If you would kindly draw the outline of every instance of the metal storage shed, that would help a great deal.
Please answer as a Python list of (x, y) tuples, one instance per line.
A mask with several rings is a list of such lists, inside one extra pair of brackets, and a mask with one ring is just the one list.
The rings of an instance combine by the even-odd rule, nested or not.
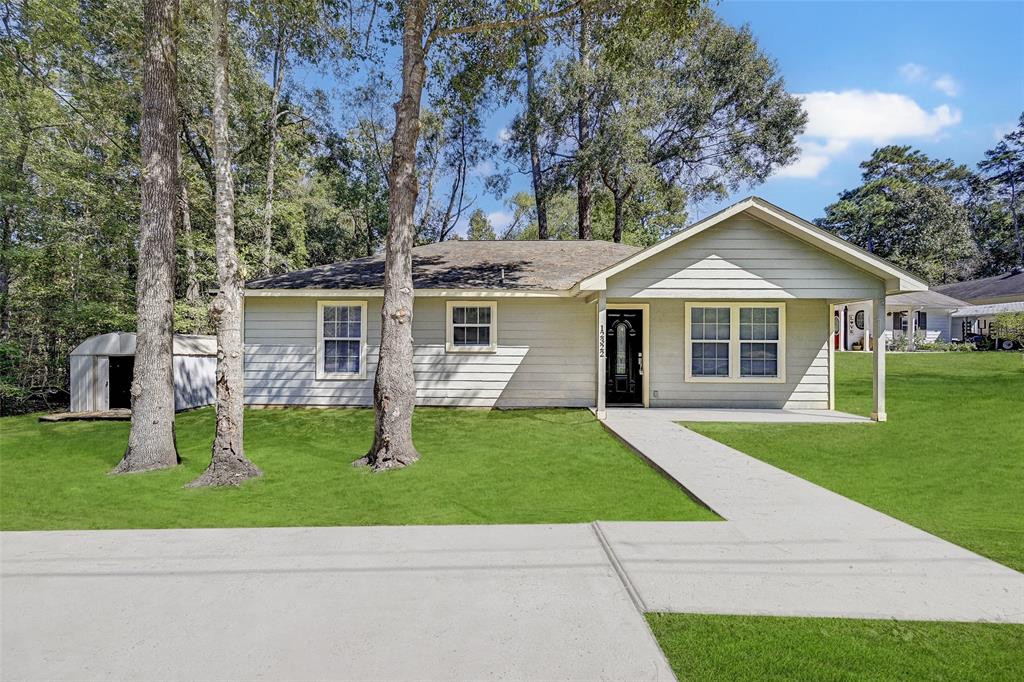
[[(136, 334), (128, 332), (114, 332), (90, 337), (71, 352), (70, 412), (96, 412), (114, 409), (130, 408), (130, 393), (133, 374)], [(215, 398), (216, 340), (214, 336), (175, 335), (173, 345), (173, 363), (175, 390), (175, 409), (182, 410), (212, 404)]]

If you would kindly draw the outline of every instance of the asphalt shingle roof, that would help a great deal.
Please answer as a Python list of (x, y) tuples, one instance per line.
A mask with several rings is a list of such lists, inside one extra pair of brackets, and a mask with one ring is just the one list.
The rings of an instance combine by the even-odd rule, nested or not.
[[(610, 266), (640, 250), (636, 247), (604, 241), (469, 241), (453, 240), (413, 248), (413, 271), (414, 287), (418, 289), (497, 289), (520, 290), (567, 290), (584, 278)], [(378, 289), (383, 287), (384, 255), (376, 255), (272, 276), (247, 282), (247, 289)]]
[(995, 276), (933, 287), (935, 291), (970, 302), (995, 298), (1019, 295), (1024, 301), (1024, 271), (1018, 270)]

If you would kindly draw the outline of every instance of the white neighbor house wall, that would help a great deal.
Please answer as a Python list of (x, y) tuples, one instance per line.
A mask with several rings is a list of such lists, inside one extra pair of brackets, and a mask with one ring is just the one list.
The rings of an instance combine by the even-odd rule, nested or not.
[[(109, 408), (109, 357), (125, 357), (135, 355), (136, 335), (129, 332), (113, 332), (89, 338), (72, 351), (70, 359), (70, 411), (75, 412), (104, 411)], [(211, 404), (215, 401), (216, 338), (207, 336), (175, 335), (173, 350), (173, 369), (175, 393), (175, 410), (182, 410)]]
[[(949, 308), (922, 306), (909, 307), (905, 305), (886, 305), (886, 327), (882, 332), (882, 337), (887, 343), (893, 339), (892, 313), (902, 312), (907, 313), (919, 311), (925, 311), (927, 325), (926, 329), (914, 328), (919, 332), (924, 332), (924, 341), (930, 343), (938, 341), (948, 342), (955, 338), (961, 338), (959, 323), (951, 319), (951, 312)], [(870, 350), (864, 340), (868, 336), (875, 339), (875, 334), (871, 332), (872, 320), (872, 301), (861, 301), (846, 305), (848, 316), (845, 332), (845, 339), (841, 339), (839, 351), (845, 350), (854, 343), (861, 342), (863, 351)], [(855, 316), (858, 311), (864, 311), (865, 329), (857, 329), (855, 322)], [(844, 305), (837, 305), (837, 310), (842, 313)], [(897, 338), (903, 335), (899, 332)]]
[[(481, 297), (473, 300), (497, 301), (497, 348), (495, 352), (445, 352), (446, 298), (416, 297), (413, 330), (418, 405), (494, 407), (551, 406), (593, 406), (597, 379), (595, 375), (594, 307), (572, 298)], [(348, 301), (367, 300), (367, 365), (365, 378), (317, 380), (315, 374), (317, 329), (315, 306), (331, 297), (247, 297), (245, 315), (245, 391), (247, 405), (372, 406), (372, 390), (380, 340), (380, 297), (360, 298), (359, 291), (345, 291), (334, 298)]]

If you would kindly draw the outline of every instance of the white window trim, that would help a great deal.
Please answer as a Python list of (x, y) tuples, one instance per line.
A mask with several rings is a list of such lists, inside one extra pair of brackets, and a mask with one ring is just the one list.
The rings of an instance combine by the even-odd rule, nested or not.
[[(497, 302), (490, 300), (448, 300), (446, 304), (446, 319), (445, 323), (446, 353), (496, 353), (498, 345), (498, 333)], [(455, 346), (454, 341), (454, 332), (453, 311), (454, 307), (490, 307), (490, 346)]]
[[(784, 302), (685, 302), (684, 335), (684, 381), (694, 383), (786, 383), (786, 306)], [(740, 375), (739, 308), (775, 308), (779, 309), (778, 377), (745, 377)], [(729, 368), (730, 374), (724, 377), (692, 376), (692, 365), (691, 312), (692, 308), (730, 308)], [(827, 341), (831, 343), (831, 335)]]
[[(367, 372), (366, 366), (367, 354), (367, 302), (363, 300), (343, 300), (334, 299), (317, 301), (316, 365), (315, 378), (319, 380), (342, 380), (365, 379)], [(325, 366), (323, 324), (323, 309), (328, 306), (344, 306), (357, 307), (361, 308), (360, 341), (360, 371), (355, 373), (347, 372), (325, 372)]]

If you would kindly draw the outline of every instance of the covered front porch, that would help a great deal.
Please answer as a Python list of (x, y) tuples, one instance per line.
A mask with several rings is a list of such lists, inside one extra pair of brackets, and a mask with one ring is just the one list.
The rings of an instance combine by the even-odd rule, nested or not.
[[(886, 420), (885, 397), (885, 344), (873, 344), (873, 407), (870, 419), (835, 411), (835, 358), (833, 310), (844, 301), (814, 299), (743, 301), (689, 299), (611, 299), (602, 290), (591, 297), (596, 316), (595, 415), (605, 420), (609, 410), (654, 408), (678, 421), (720, 421), (773, 423), (857, 423)], [(713, 309), (727, 316), (724, 324), (719, 318), (717, 336), (712, 342), (695, 337), (697, 311)], [(720, 345), (726, 352), (713, 361), (698, 356), (697, 346)], [(721, 376), (706, 376), (709, 361), (723, 364)], [(746, 328), (751, 318), (765, 322), (753, 337)], [(882, 314), (871, 325), (885, 325), (885, 306), (877, 304), (871, 307)], [(761, 355), (748, 352), (753, 345)]]

